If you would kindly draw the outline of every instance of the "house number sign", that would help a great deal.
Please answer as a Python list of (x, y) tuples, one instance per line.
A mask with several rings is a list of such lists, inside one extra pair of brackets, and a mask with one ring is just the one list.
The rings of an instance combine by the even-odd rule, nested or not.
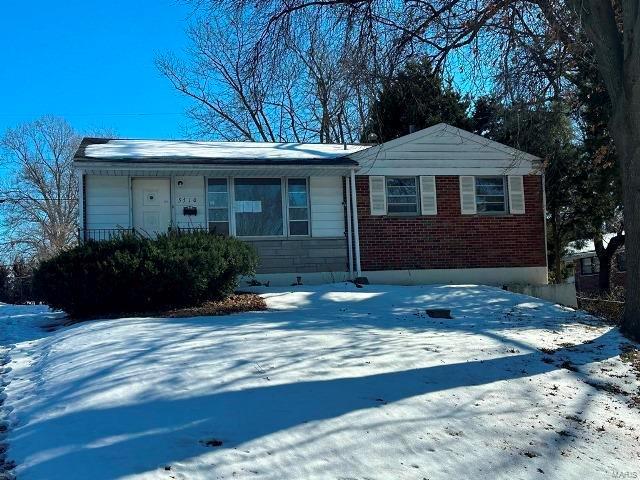
[(198, 197), (183, 196), (181, 196), (177, 198), (177, 203), (180, 204), (194, 204), (198, 203), (197, 198)]

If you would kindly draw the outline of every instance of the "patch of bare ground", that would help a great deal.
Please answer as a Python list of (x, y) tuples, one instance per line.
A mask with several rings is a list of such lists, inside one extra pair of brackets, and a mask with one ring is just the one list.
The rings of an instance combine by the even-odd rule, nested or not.
[(162, 316), (175, 317), (212, 316), (217, 316), (250, 311), (262, 311), (268, 309), (264, 299), (258, 295), (253, 293), (238, 293), (217, 301), (209, 301), (197, 306), (175, 309), (162, 313)]
[[(640, 350), (631, 344), (623, 344), (621, 347), (621, 352), (620, 357), (622, 361), (631, 365), (633, 372), (638, 380), (640, 380)], [(640, 408), (640, 390), (634, 395), (630, 395), (629, 406), (637, 408)]]
[(267, 305), (263, 298), (256, 294), (246, 292), (240, 292), (231, 295), (225, 299), (207, 301), (199, 305), (163, 310), (132, 312), (119, 312), (108, 315), (101, 315), (97, 317), (68, 317), (59, 325), (50, 325), (51, 329), (46, 331), (52, 331), (61, 326), (69, 326), (86, 321), (95, 320), (104, 320), (115, 319), (123, 317), (171, 317), (173, 318), (203, 316), (219, 316), (252, 311), (262, 311), (267, 309)]

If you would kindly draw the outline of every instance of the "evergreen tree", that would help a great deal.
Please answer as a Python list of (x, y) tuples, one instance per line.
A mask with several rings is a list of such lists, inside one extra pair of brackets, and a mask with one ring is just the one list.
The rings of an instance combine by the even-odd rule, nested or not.
[[(611, 103), (608, 93), (592, 63), (585, 61), (578, 64), (578, 73), (574, 79), (579, 123), (582, 134), (582, 152), (575, 172), (577, 189), (576, 208), (577, 236), (579, 240), (593, 240), (600, 264), (599, 287), (602, 291), (608, 291), (610, 287), (610, 276), (612, 260), (617, 250), (625, 241), (624, 232), (622, 200), (622, 189), (619, 165), (614, 144), (609, 132), (608, 124), (611, 113)], [(603, 240), (604, 236), (609, 233), (615, 233), (606, 246)]]
[(364, 129), (362, 141), (367, 142), (373, 132), (379, 142), (388, 141), (407, 134), (413, 129), (418, 130), (443, 122), (469, 130), (470, 123), (467, 112), (469, 104), (453, 87), (450, 82), (445, 81), (439, 73), (434, 71), (428, 59), (424, 58), (406, 64), (405, 68), (384, 83), (370, 109), (368, 121)]

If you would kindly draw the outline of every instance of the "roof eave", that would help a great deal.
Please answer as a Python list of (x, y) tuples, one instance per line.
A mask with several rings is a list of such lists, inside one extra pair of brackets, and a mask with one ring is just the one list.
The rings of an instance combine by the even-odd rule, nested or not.
[(209, 158), (177, 157), (159, 157), (137, 158), (95, 158), (89, 157), (77, 156), (72, 160), (77, 164), (107, 165), (114, 166), (167, 165), (174, 165), (182, 167), (192, 165), (200, 167), (217, 166), (222, 166), (226, 167), (235, 166), (290, 166), (355, 167), (359, 166), (357, 162), (348, 158), (344, 157), (329, 159), (279, 159), (273, 160), (251, 159)]

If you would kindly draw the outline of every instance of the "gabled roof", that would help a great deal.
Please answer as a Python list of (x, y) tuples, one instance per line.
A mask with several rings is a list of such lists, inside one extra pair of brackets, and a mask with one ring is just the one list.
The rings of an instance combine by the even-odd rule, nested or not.
[(476, 175), (506, 173), (524, 175), (540, 172), (540, 158), (481, 136), (444, 123), (435, 125), (350, 155), (351, 158), (360, 164), (360, 174), (379, 175), (388, 175), (400, 169), (405, 170), (407, 175)]
[[(459, 137), (461, 142), (471, 142), (476, 144), (483, 148), (497, 151), (508, 155), (521, 157), (530, 161), (540, 161), (540, 158), (525, 152), (492, 140), (482, 136), (445, 123), (439, 123), (434, 125), (386, 142), (373, 148), (368, 154), (372, 154), (375, 149), (383, 148), (389, 150), (394, 149), (408, 143), (411, 143), (425, 137), (447, 134)], [(353, 158), (363, 157), (362, 153), (361, 155), (352, 155)]]
[(322, 144), (302, 143), (233, 142), (210, 142), (175, 140), (145, 140), (97, 138), (85, 137), (73, 159), (79, 164), (104, 162), (128, 164), (132, 163), (228, 165), (322, 165), (355, 166), (356, 162), (350, 159), (348, 155), (367, 148), (367, 145)]

